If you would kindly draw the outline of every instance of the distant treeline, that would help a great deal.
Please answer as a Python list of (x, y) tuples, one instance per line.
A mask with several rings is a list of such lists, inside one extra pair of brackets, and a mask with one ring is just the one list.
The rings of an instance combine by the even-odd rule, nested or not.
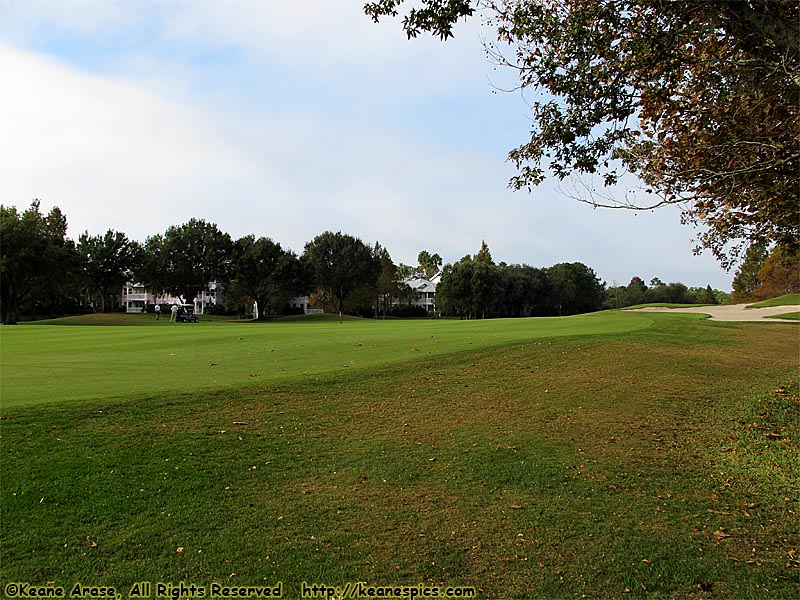
[(136, 282), (159, 294), (169, 294), (190, 303), (214, 282), (224, 291), (224, 302), (218, 297), (217, 311), (244, 312), (244, 306), (258, 301), (260, 318), (286, 310), (288, 297), (309, 294), (314, 304), (337, 312), (366, 316), (423, 316), (426, 310), (414, 306), (414, 292), (403, 281), (413, 276), (431, 278), (441, 274), (435, 298), (436, 315), (469, 318), (569, 315), (647, 302), (712, 303), (727, 301), (726, 294), (709, 288), (698, 289), (652, 279), (649, 287), (636, 276), (628, 286), (605, 287), (592, 269), (581, 263), (562, 263), (543, 268), (494, 262), (485, 241), (478, 253), (442, 267), (442, 257), (424, 250), (419, 253), (417, 266), (395, 265), (387, 249), (376, 242), (372, 247), (351, 235), (326, 231), (307, 243), (300, 257), (267, 237), (245, 236), (235, 241), (215, 225), (196, 218), (139, 242), (111, 229), (101, 235), (80, 234), (77, 243), (66, 237), (67, 219), (57, 206), (44, 215), (37, 199), (22, 213), (14, 206), (0, 206), (1, 261), (0, 266), (0, 311), (3, 323), (14, 323), (21, 315), (50, 317), (89, 311), (120, 310), (120, 293), (124, 285)]
[(728, 293), (713, 289), (709, 285), (705, 288), (694, 287), (690, 288), (679, 282), (675, 282), (666, 284), (657, 278), (651, 279), (649, 287), (640, 277), (633, 277), (627, 286), (617, 286), (609, 287), (605, 290), (603, 307), (609, 309), (626, 307), (641, 304), (663, 303), (676, 304), (723, 304), (728, 302), (729, 297)]
[(486, 242), (475, 256), (466, 256), (456, 263), (444, 267), (436, 298), (437, 309), (442, 315), (470, 318), (571, 315), (612, 308), (620, 308), (642, 303), (678, 303), (683, 304), (704, 303), (713, 304), (727, 301), (727, 294), (710, 288), (689, 288), (681, 283), (665, 283), (653, 278), (650, 288), (638, 277), (634, 277), (628, 287), (618, 286), (607, 288), (591, 268), (579, 262), (558, 264), (544, 268), (504, 263), (494, 264)]

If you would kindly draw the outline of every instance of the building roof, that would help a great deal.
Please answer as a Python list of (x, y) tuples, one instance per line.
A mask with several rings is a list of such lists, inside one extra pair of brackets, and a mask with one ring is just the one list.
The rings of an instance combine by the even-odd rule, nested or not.
[(418, 277), (413, 277), (405, 280), (404, 282), (411, 287), (414, 291), (423, 293), (428, 292), (436, 292), (436, 284), (429, 280), (424, 278)]

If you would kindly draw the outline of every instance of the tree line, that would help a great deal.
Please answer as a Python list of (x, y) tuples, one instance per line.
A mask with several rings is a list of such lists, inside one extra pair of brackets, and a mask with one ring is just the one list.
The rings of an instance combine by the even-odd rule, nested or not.
[(367, 247), (361, 240), (347, 234), (325, 232), (307, 244), (303, 255), (299, 256), (269, 238), (248, 235), (236, 240), (213, 224), (200, 219), (192, 219), (179, 226), (170, 226), (164, 233), (147, 237), (144, 243), (129, 239), (125, 233), (111, 230), (101, 235), (80, 234), (77, 243), (67, 237), (67, 219), (58, 207), (43, 215), (40, 201), (36, 200), (22, 213), (14, 206), (0, 206), (0, 317), (5, 325), (17, 322), (21, 314), (53, 316), (93, 310), (108, 312), (118, 310), (120, 292), (128, 283), (137, 282), (158, 295), (172, 295), (188, 303), (204, 292), (213, 294), (209, 283), (218, 282), (225, 290), (225, 302), (217, 310), (233, 310), (248, 299), (258, 302), (263, 316), (282, 308), (290, 296), (318, 289), (335, 298), (341, 311), (347, 299), (357, 287), (377, 286), (388, 254), (384, 249)]
[(548, 268), (538, 268), (523, 264), (495, 264), (485, 240), (479, 251), (473, 256), (467, 255), (455, 264), (449, 264), (444, 267), (440, 284), (437, 289), (437, 308), (443, 315), (472, 318), (568, 315), (599, 310), (602, 304), (604, 284), (599, 280), (592, 269), (581, 263), (561, 263)]
[[(728, 301), (725, 293), (709, 288), (688, 288), (682, 284), (651, 280), (649, 287), (637, 276), (626, 286), (607, 287), (588, 266), (581, 263), (560, 263), (544, 269), (523, 264), (495, 263), (485, 241), (477, 253), (445, 266), (440, 255), (424, 250), (418, 254), (418, 265), (395, 264), (386, 248), (377, 243), (371, 246), (346, 233), (325, 231), (306, 244), (300, 256), (271, 239), (250, 234), (236, 240), (213, 224), (196, 218), (139, 242), (111, 229), (100, 235), (80, 234), (76, 243), (67, 237), (67, 219), (57, 206), (44, 215), (37, 199), (22, 213), (15, 206), (0, 206), (0, 315), (3, 323), (16, 323), (21, 314), (54, 316), (89, 311), (111, 312), (120, 309), (119, 296), (124, 286), (135, 281), (157, 295), (171, 295), (188, 304), (203, 293), (212, 293), (209, 284), (216, 281), (225, 290), (224, 300), (211, 310), (242, 314), (246, 303), (258, 302), (260, 319), (287, 310), (289, 297), (310, 294), (312, 303), (334, 313), (364, 316), (428, 316), (424, 309), (413, 306), (414, 292), (404, 281), (414, 277), (429, 278), (440, 275), (436, 295), (436, 314), (443, 316), (470, 318), (568, 315), (647, 302), (712, 303)], [(759, 256), (772, 273), (770, 281), (788, 281), (785, 255), (762, 248)], [(735, 281), (746, 281), (754, 259), (744, 262)]]

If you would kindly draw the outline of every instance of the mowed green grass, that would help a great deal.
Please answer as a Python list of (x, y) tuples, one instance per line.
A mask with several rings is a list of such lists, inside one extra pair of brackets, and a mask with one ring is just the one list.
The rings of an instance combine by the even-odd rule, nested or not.
[(796, 321), (800, 319), (800, 312), (791, 312), (783, 314), (777, 315), (773, 317), (776, 318)]
[(400, 364), (471, 349), (475, 350), (534, 338), (621, 333), (647, 327), (653, 322), (649, 317), (635, 314), (605, 313), (596, 315), (564, 318), (482, 321), (399, 321), (349, 320), (342, 324), (329, 320), (311, 319), (257, 323), (202, 322), (194, 324), (174, 324), (145, 315), (97, 315), (98, 319), (80, 317), (77, 322), (88, 322), (137, 324), (143, 327), (107, 326), (19, 325), (0, 329), (0, 365), (3, 371), (0, 386), (0, 412), (21, 405), (57, 402), (98, 401), (111, 403), (137, 397), (206, 392), (223, 389), (256, 388), (281, 380), (315, 377), (345, 370)]
[[(473, 586), (484, 598), (709, 598), (796, 598), (800, 573), (798, 521), (800, 458), (797, 325), (790, 323), (714, 323), (689, 315), (601, 314), (573, 319), (501, 322), (294, 324), (283, 336), (286, 346), (310, 344), (308, 365), (330, 360), (313, 350), (314, 340), (356, 361), (331, 360), (312, 375), (268, 376), (204, 388), (187, 376), (184, 391), (117, 393), (112, 402), (101, 394), (4, 406), (0, 427), (2, 460), (0, 586), (15, 581), (57, 585), (115, 585), (124, 598), (135, 581), (251, 585), (283, 583), (284, 597), (298, 598), (302, 582)], [(175, 335), (208, 336), (238, 355), (248, 335), (279, 337), (280, 325), (211, 324)], [(77, 356), (93, 347), (82, 328), (65, 328), (85, 342), (72, 348)], [(111, 330), (106, 353), (135, 343)], [(369, 344), (384, 356), (370, 365), (359, 351)], [(2, 331), (3, 379), (8, 354), (6, 327)], [(386, 359), (412, 344), (414, 356)], [(133, 328), (147, 338), (160, 328)], [(38, 326), (58, 338), (57, 327)]]
[(781, 296), (756, 303), (749, 305), (753, 308), (768, 307), (788, 305), (795, 305), (800, 304), (800, 293), (793, 293), (791, 294), (786, 294)]

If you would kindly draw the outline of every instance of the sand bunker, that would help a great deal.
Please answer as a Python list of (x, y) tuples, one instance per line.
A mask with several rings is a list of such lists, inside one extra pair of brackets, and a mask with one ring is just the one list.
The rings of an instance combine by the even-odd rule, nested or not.
[(684, 308), (650, 307), (632, 310), (643, 312), (681, 312), (710, 315), (711, 320), (722, 321), (763, 321), (792, 323), (792, 320), (768, 318), (775, 315), (800, 311), (800, 305), (789, 305), (761, 308), (747, 308), (747, 304), (732, 305), (703, 306)]

